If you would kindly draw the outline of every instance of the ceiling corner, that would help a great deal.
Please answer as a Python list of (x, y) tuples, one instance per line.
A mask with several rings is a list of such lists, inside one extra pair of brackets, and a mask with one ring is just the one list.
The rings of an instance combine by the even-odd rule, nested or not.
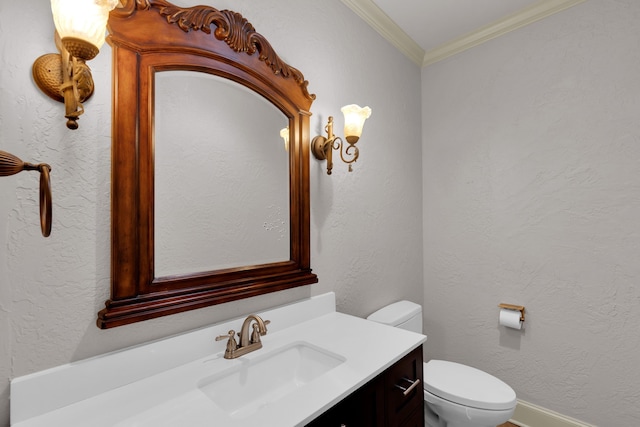
[(411, 38), (371, 0), (340, 0), (386, 39), (410, 59), (419, 66), (423, 66), (425, 51)]
[(587, 0), (541, 0), (522, 10), (465, 35), (462, 36), (427, 52), (424, 57), (423, 66), (427, 66), (476, 46), (510, 32), (550, 16), (586, 1)]
[(579, 4), (587, 0), (540, 0), (528, 7), (508, 16), (455, 39), (427, 52), (410, 37), (379, 7), (371, 0), (340, 0), (349, 8), (410, 59), (421, 67), (425, 67), (490, 40), (562, 11)]

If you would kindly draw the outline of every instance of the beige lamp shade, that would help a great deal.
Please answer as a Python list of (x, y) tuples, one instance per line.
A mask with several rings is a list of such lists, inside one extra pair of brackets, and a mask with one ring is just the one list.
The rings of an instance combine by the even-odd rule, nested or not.
[(341, 110), (344, 115), (344, 131), (345, 137), (349, 143), (356, 143), (361, 136), (365, 120), (371, 116), (371, 109), (368, 107), (360, 107), (354, 104), (344, 106)]
[(110, 11), (117, 6), (119, 0), (51, 0), (51, 4), (55, 26), (65, 48), (74, 56), (85, 60), (89, 60), (96, 56), (105, 41), (106, 26)]

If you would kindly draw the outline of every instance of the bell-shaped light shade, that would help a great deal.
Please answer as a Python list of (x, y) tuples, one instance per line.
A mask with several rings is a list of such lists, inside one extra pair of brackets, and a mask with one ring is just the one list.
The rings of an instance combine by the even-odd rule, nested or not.
[(106, 26), (110, 11), (117, 6), (119, 0), (51, 0), (54, 23), (63, 44), (72, 55), (87, 60), (92, 59), (98, 52), (105, 40)]
[(284, 146), (286, 151), (290, 150), (289, 149), (289, 140), (290, 136), (289, 127), (287, 127), (280, 130), (280, 137), (282, 137), (284, 141)]
[(368, 107), (360, 107), (354, 104), (344, 106), (341, 110), (344, 115), (344, 134), (348, 142), (352, 144), (358, 141), (362, 133), (365, 120), (371, 116), (371, 109)]

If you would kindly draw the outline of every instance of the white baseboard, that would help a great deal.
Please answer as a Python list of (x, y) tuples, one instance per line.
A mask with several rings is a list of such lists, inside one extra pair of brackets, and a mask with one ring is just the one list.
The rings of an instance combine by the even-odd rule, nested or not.
[(585, 423), (550, 410), (521, 400), (518, 401), (515, 412), (510, 422), (521, 427), (597, 427), (590, 424)]

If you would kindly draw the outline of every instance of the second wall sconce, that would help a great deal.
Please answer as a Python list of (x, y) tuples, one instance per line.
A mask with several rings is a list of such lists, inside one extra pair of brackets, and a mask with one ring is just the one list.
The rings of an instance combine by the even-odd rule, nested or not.
[[(348, 145), (346, 148), (341, 138), (333, 134), (333, 117), (329, 116), (325, 131), (328, 133), (326, 137), (319, 135), (313, 138), (311, 145), (311, 150), (316, 160), (327, 160), (327, 174), (331, 175), (333, 166), (332, 157), (332, 150), (339, 150), (341, 158), (343, 162), (349, 164), (349, 172), (352, 172), (352, 164), (359, 158), (359, 150), (356, 144), (361, 136), (365, 120), (371, 116), (371, 109), (368, 107), (360, 107), (354, 104), (343, 106), (341, 110), (344, 115), (344, 132)], [(345, 160), (345, 155), (350, 158)]]
[(110, 11), (117, 6), (119, 0), (51, 0), (51, 5), (56, 31), (56, 46), (61, 54), (46, 54), (38, 58), (34, 63), (32, 70), (34, 80), (40, 89), (50, 97), (65, 104), (65, 116), (68, 120), (66, 125), (70, 129), (77, 129), (79, 116), (84, 112), (82, 104), (93, 94), (94, 86), (90, 68), (86, 65), (86, 61), (93, 59), (98, 53), (105, 40), (106, 26)]

